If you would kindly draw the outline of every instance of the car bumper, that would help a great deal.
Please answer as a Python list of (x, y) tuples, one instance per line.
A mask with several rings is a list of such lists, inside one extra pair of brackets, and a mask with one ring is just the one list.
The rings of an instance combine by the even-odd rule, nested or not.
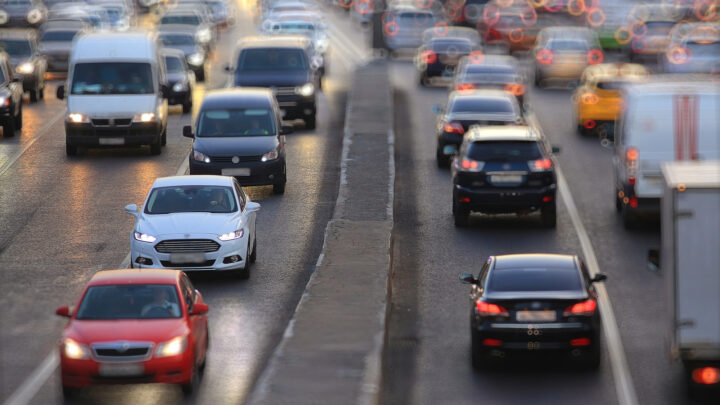
[[(187, 271), (221, 271), (236, 270), (245, 267), (248, 253), (248, 243), (249, 233), (246, 229), (244, 236), (238, 239), (229, 241), (219, 241), (216, 236), (210, 235), (193, 235), (188, 239), (212, 239), (220, 245), (217, 251), (204, 253), (205, 262), (199, 263), (175, 263), (171, 262), (171, 253), (160, 253), (155, 250), (155, 245), (165, 240), (183, 239), (184, 235), (176, 235), (164, 238), (152, 243), (148, 243), (137, 241), (131, 237), (131, 261), (134, 268), (180, 269)], [(153, 264), (140, 264), (138, 258), (151, 259)], [(239, 260), (230, 260), (234, 256), (239, 256)]]
[[(474, 338), (479, 340), (480, 347), (488, 350), (517, 351), (569, 351), (575, 349), (587, 349), (599, 343), (599, 331), (591, 322), (567, 322), (528, 324), (485, 321), (477, 325), (473, 328)], [(493, 344), (485, 344), (484, 339), (494, 339)], [(589, 339), (582, 342), (575, 339)]]
[[(452, 156), (459, 150), (463, 140), (463, 135), (455, 133), (449, 133), (443, 132), (438, 139), (438, 148), (444, 156)], [(454, 148), (446, 148), (446, 146), (451, 146)]]
[(106, 126), (95, 126), (91, 123), (81, 124), (73, 124), (66, 122), (65, 126), (66, 132), (66, 141), (68, 145), (83, 146), (124, 146), (122, 145), (135, 146), (152, 144), (157, 142), (162, 132), (162, 123), (158, 122), (148, 124), (134, 123), (128, 126)]
[[(264, 185), (281, 184), (286, 182), (286, 166), (284, 156), (275, 160), (266, 162), (244, 162), (240, 164), (226, 163), (217, 163), (213, 162), (209, 163), (199, 162), (189, 156), (189, 173), (193, 175), (229, 175), (235, 177), (241, 186), (257, 186)], [(233, 175), (230, 171), (236, 169), (249, 169), (249, 175)]]
[(303, 119), (307, 117), (315, 116), (316, 112), (316, 104), (315, 97), (307, 97), (279, 95), (276, 95), (276, 99), (281, 110), (282, 118), (286, 120), (295, 119)]
[(502, 188), (498, 187), (481, 189), (476, 189), (455, 185), (453, 192), (453, 199), (459, 208), (473, 211), (489, 213), (511, 213), (529, 210), (534, 211), (548, 205), (555, 205), (556, 186), (552, 185), (540, 188)]
[(191, 97), (191, 90), (185, 90), (183, 91), (170, 91), (168, 99), (168, 104), (171, 105), (183, 104), (189, 101)]

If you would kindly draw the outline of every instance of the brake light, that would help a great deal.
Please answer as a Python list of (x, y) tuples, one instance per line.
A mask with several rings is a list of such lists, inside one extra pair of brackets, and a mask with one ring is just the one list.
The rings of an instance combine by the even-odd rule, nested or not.
[(639, 153), (637, 149), (633, 147), (627, 147), (625, 154), (625, 162), (628, 179), (628, 183), (631, 185), (634, 185), (636, 180), (635, 178), (637, 166), (637, 162), (639, 155)]
[(580, 338), (576, 339), (572, 339), (570, 342), (570, 345), (573, 346), (589, 346), (591, 342), (589, 338)]
[(588, 299), (588, 300), (574, 304), (567, 308), (564, 312), (563, 316), (590, 316), (594, 314), (597, 307), (597, 302), (593, 299)]
[(475, 90), (475, 85), (471, 83), (461, 83), (456, 86), (456, 90), (463, 92), (469, 92)]
[(525, 89), (524, 85), (520, 84), (506, 84), (504, 87), (504, 91), (509, 94), (516, 96), (520, 96), (524, 94), (526, 89)]
[(551, 159), (547, 158), (542, 158), (544, 159), (540, 159), (528, 162), (528, 165), (531, 171), (535, 172), (544, 171), (550, 170), (553, 166), (553, 163)]
[(692, 378), (695, 383), (707, 385), (717, 384), (720, 380), (720, 370), (714, 367), (702, 367), (704, 368), (699, 368), (692, 371)]
[(421, 54), (420, 58), (421, 62), (425, 63), (426, 64), (434, 64), (437, 60), (437, 54), (431, 50), (424, 50)]
[(486, 42), (488, 42), (497, 41), (501, 39), (501, 35), (497, 30), (490, 28), (486, 33), (485, 38)]
[(496, 304), (489, 303), (482, 301), (476, 301), (476, 308), (478, 315), (483, 316), (510, 316), (506, 309)]
[(500, 346), (502, 345), (502, 341), (497, 339), (485, 338), (482, 342), (484, 346)]
[(589, 119), (585, 121), (584, 120), (583, 127), (589, 130), (594, 129), (596, 126), (597, 125), (595, 121), (591, 119)]
[(478, 172), (481, 171), (484, 166), (484, 162), (477, 161), (465, 158), (464, 157), (460, 163), (460, 167), (458, 168), (462, 171), (474, 172)]
[(593, 65), (599, 64), (603, 62), (604, 58), (604, 56), (603, 52), (599, 49), (593, 49), (588, 52), (587, 56), (587, 60), (588, 64)]
[(589, 92), (585, 92), (587, 93), (583, 93), (581, 97), (581, 101), (585, 104), (589, 104), (593, 105), (598, 103), (599, 101), (599, 97), (597, 94)]
[(539, 50), (536, 55), (536, 59), (539, 64), (546, 66), (552, 64), (553, 58), (553, 52), (549, 49), (544, 49), (546, 48)]
[(463, 127), (460, 123), (454, 122), (450, 122), (452, 123), (445, 124), (443, 128), (444, 132), (449, 133), (464, 134), (465, 132), (464, 128)]

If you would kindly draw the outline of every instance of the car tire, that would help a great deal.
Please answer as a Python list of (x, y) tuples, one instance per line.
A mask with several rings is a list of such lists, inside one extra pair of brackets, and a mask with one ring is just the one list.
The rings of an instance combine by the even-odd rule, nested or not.
[(273, 194), (280, 195), (284, 194), (286, 185), (286, 182), (281, 182), (283, 183), (279, 183), (273, 184)]
[(539, 88), (543, 88), (542, 83), (542, 78), (538, 71), (536, 71), (535, 74), (534, 78), (534, 82), (535, 86)]
[(160, 155), (162, 150), (162, 134), (155, 143), (151, 144), (150, 145), (150, 154), (153, 155)]
[(548, 205), (541, 208), (541, 220), (543, 225), (550, 228), (555, 228), (557, 221), (557, 215), (555, 203), (551, 205)]
[(3, 136), (6, 138), (10, 138), (15, 136), (15, 118), (13, 117), (9, 117), (2, 125), (3, 132)]
[(305, 124), (305, 128), (309, 130), (313, 130), (316, 129), (316, 117), (314, 114), (311, 116), (309, 116), (304, 119)]
[(62, 385), (62, 394), (64, 399), (68, 400), (73, 398), (77, 395), (78, 389), (78, 388), (66, 386), (67, 385)]
[(163, 131), (161, 135), (161, 146), (163, 146), (167, 144), (167, 126)]
[(622, 212), (623, 206), (624, 205), (623, 202), (622, 197), (621, 199), (616, 191), (615, 196), (615, 206), (617, 213)]
[(197, 366), (193, 366), (192, 372), (191, 374), (190, 381), (186, 383), (181, 384), (181, 388), (184, 396), (189, 396), (193, 394), (197, 389), (199, 385), (200, 381), (200, 374)]
[(637, 220), (636, 215), (632, 212), (627, 204), (625, 203), (621, 209), (621, 213), (623, 222), (623, 225), (626, 230), (634, 230), (637, 226)]
[(20, 106), (18, 114), (15, 118), (15, 130), (21, 130), (23, 125), (23, 119), (22, 110), (22, 106)]
[(192, 101), (192, 99), (191, 99), (186, 102), (182, 104), (182, 110), (183, 114), (186, 114), (191, 112), (193, 104)]
[(249, 260), (251, 263), (255, 263), (257, 258), (257, 243), (256, 245), (257, 240), (257, 236), (255, 236), (255, 238), (253, 242), (252, 252), (249, 257)]
[(427, 87), (428, 85), (428, 79), (425, 73), (426, 72), (421, 72), (419, 76), (419, 85), (423, 87)]
[(206, 339), (205, 346), (204, 351), (205, 349), (205, 355), (202, 362), (198, 367), (198, 369), (200, 373), (204, 373), (207, 363), (207, 357), (210, 341), (210, 337), (209, 330), (206, 325)]
[(78, 151), (78, 147), (73, 145), (66, 144), (66, 155), (69, 156), (73, 156), (77, 155)]
[(449, 161), (449, 157), (444, 155), (442, 152), (442, 149), (439, 145), (436, 151), (436, 159), (437, 167), (440, 168), (448, 168), (450, 164)]
[(43, 85), (44, 86), (39, 89), (39, 94), (38, 94), (40, 99), (44, 99), (44, 96), (45, 86)]
[(583, 125), (579, 124), (577, 126), (577, 133), (582, 136), (584, 136), (588, 135), (588, 131), (587, 130)]
[(471, 332), (471, 364), (474, 370), (480, 370), (486, 367), (485, 356), (482, 351), (479, 337), (475, 336), (475, 332)]
[(454, 223), (455, 227), (466, 227), (469, 225), (469, 221), (470, 211), (466, 208), (462, 208), (458, 207), (453, 211)]
[(38, 88), (36, 88), (29, 92), (30, 100), (30, 102), (34, 103), (38, 101), (40, 98), (40, 89)]
[(601, 360), (601, 349), (597, 341), (591, 348), (582, 355), (581, 367), (586, 370), (596, 370), (599, 368)]

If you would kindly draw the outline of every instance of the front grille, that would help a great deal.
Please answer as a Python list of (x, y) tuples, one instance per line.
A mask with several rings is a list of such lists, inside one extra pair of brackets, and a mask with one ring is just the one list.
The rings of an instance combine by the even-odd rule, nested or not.
[(117, 341), (113, 342), (101, 343), (92, 345), (92, 349), (96, 358), (99, 360), (114, 361), (124, 362), (125, 361), (134, 361), (146, 359), (151, 355), (152, 343), (148, 342), (133, 342)]
[(275, 90), (275, 94), (278, 95), (296, 95), (295, 91), (295, 87), (277, 87)]
[(132, 119), (128, 118), (119, 118), (115, 119), (92, 119), (92, 124), (96, 126), (127, 126), (131, 124)]
[(176, 253), (199, 252), (216, 252), (220, 247), (219, 243), (212, 240), (202, 239), (182, 239), (180, 240), (165, 240), (155, 245), (155, 250), (160, 253)]
[(120, 125), (124, 126), (132, 124), (131, 123), (132, 119), (128, 118), (123, 118), (125, 119), (115, 119), (115, 125)]
[(165, 267), (170, 268), (181, 268), (190, 267), (195, 268), (210, 267), (214, 265), (215, 261), (214, 259), (210, 260), (207, 260), (203, 262), (197, 263), (175, 263), (165, 260), (161, 260), (161, 264)]
[[(237, 156), (238, 159), (238, 163), (245, 162), (257, 162), (261, 161), (262, 155), (255, 156)], [(233, 157), (219, 156), (211, 156), (210, 159), (211, 162), (224, 163), (232, 163)]]
[(98, 126), (106, 126), (110, 125), (109, 123), (109, 119), (92, 119), (92, 124)]
[(116, 348), (96, 348), (95, 352), (98, 357), (106, 357), (113, 356), (122, 357), (143, 356), (147, 354), (149, 348), (145, 347), (146, 348), (130, 348), (124, 351), (120, 350)]

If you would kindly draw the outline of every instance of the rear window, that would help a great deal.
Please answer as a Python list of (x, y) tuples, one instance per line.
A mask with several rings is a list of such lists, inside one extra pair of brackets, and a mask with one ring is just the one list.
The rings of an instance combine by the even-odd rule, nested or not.
[(14, 57), (19, 56), (30, 56), (32, 53), (32, 49), (29, 41), (25, 39), (19, 39), (15, 40), (11, 39), (4, 39), (0, 41), (0, 49), (8, 53), (9, 55)]
[(76, 35), (78, 31), (49, 31), (43, 33), (39, 41), (48, 42), (55, 41), (68, 42), (72, 41)]
[(556, 51), (588, 51), (589, 47), (587, 42), (582, 40), (556, 40), (548, 41), (547, 48)]
[(195, 15), (176, 15), (174, 16), (166, 16), (161, 19), (160, 24), (163, 25), (173, 24), (190, 25), (200, 25), (201, 21), (199, 17)]
[(487, 286), (487, 291), (498, 292), (531, 292), (554, 291), (583, 291), (582, 283), (579, 272), (574, 268), (541, 267), (533, 267), (495, 270), (491, 272)]
[(436, 40), (431, 43), (431, 48), (434, 52), (443, 53), (447, 53), (454, 52), (462, 54), (467, 54), (472, 51), (472, 47), (469, 41), (463, 40)]
[(300, 71), (308, 69), (308, 62), (304, 51), (300, 49), (284, 48), (252, 48), (243, 50), (238, 58), (237, 71)]
[(169, 57), (165, 57), (165, 59), (167, 71), (172, 73), (183, 72), (184, 70), (183, 62), (180, 58), (173, 56), (167, 56)]
[(432, 13), (420, 12), (404, 12), (397, 15), (398, 24), (401, 25), (407, 26), (411, 25), (417, 28), (428, 27), (435, 25), (435, 21)]
[(527, 161), (536, 160), (542, 158), (542, 154), (537, 142), (529, 141), (485, 141), (481, 142), (474, 142), (469, 145), (467, 153), (467, 157), (473, 160), (486, 162), (499, 161)]
[(720, 61), (720, 42), (688, 42), (685, 47), (690, 50), (690, 60), (691, 62), (693, 57), (712, 58)]
[(608, 90), (620, 90), (625, 86), (627, 85), (627, 82), (619, 81), (601, 81), (596, 84), (597, 89)]
[(449, 112), (453, 114), (474, 113), (503, 114), (512, 114), (518, 112), (510, 98), (505, 99), (499, 98), (473, 98), (459, 97), (454, 99)]

